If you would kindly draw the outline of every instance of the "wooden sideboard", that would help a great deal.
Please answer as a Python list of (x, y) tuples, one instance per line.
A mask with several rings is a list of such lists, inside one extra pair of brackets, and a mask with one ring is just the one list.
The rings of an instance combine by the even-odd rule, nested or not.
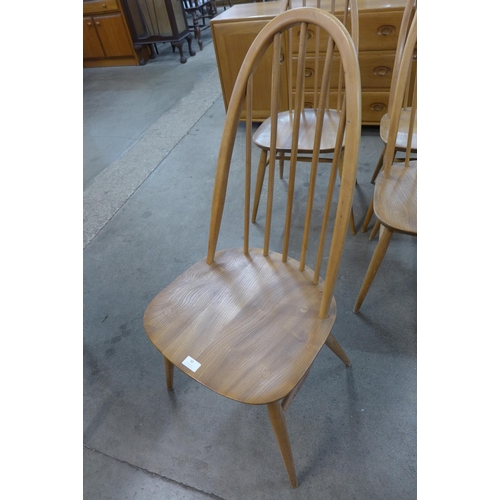
[[(358, 0), (360, 37), (359, 42), (359, 58), (362, 92), (362, 120), (364, 125), (378, 125), (382, 117), (387, 111), (392, 71), (402, 15), (406, 0)], [(280, 2), (273, 1), (262, 3), (237, 4), (211, 20), (212, 35), (225, 106), (227, 108), (236, 78), (247, 51), (258, 32), (279, 13)], [(270, 98), (271, 78), (270, 71), (271, 53), (265, 55), (257, 74), (254, 78), (254, 95), (260, 97), (252, 112), (256, 121), (262, 121), (270, 115)], [(288, 67), (288, 51), (295, 49), (288, 46), (288, 40), (283, 42), (282, 86), (280, 100), (280, 110), (288, 109), (288, 95), (286, 87), (286, 76), (293, 68)], [(297, 7), (302, 4), (301, 0), (292, 0), (292, 7)], [(323, 8), (329, 9), (330, 0), (324, 0)], [(309, 67), (306, 74), (313, 74)], [(339, 5), (339, 17), (342, 6)]]
[(140, 58), (134, 49), (133, 45), (120, 0), (83, 0), (83, 67), (119, 66), (136, 65), (140, 64)]

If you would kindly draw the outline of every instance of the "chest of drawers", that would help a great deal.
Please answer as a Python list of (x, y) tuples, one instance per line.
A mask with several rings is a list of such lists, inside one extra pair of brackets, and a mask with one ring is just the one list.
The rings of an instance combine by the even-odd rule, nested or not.
[[(382, 117), (387, 111), (393, 64), (401, 20), (406, 0), (358, 0), (359, 10), (359, 58), (362, 92), (362, 124), (378, 125)], [(224, 102), (227, 109), (234, 84), (240, 67), (247, 51), (258, 32), (273, 18), (279, 13), (279, 2), (237, 4), (211, 21), (211, 26)], [(256, 121), (262, 121), (269, 116), (270, 100), (269, 96), (270, 82), (270, 72), (265, 70), (270, 66), (271, 54), (266, 54), (262, 67), (255, 77), (254, 84), (259, 100), (253, 111)], [(296, 51), (296, 39), (290, 44), (286, 39), (283, 45), (282, 84), (280, 102), (280, 109), (286, 109), (289, 99), (286, 84), (288, 72), (295, 73), (293, 55)], [(306, 73), (312, 82), (314, 78), (313, 64), (309, 64)], [(313, 32), (308, 41), (312, 51), (315, 44)], [(301, 6), (301, 0), (293, 0), (292, 7)], [(328, 10), (330, 2), (325, 1), (323, 7)], [(292, 63), (290, 64), (288, 54), (292, 51)], [(326, 41), (320, 40), (320, 45), (326, 47)], [(332, 101), (337, 97), (332, 95)]]

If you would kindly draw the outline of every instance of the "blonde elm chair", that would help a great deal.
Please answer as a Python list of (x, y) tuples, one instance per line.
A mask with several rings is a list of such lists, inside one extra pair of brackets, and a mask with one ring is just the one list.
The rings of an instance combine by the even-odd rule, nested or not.
[[(417, 41), (417, 13), (415, 13), (402, 54), (400, 70), (394, 91), (394, 98), (389, 117), (389, 126), (386, 149), (383, 160), (382, 170), (376, 179), (373, 200), (373, 206), (374, 212), (380, 224), (380, 232), (379, 239), (360, 290), (354, 309), (354, 313), (358, 313), (385, 255), (393, 233), (400, 233), (412, 236), (417, 236), (417, 161), (410, 158), (412, 136), (411, 131), (416, 118), (417, 108), (417, 74), (416, 67), (412, 68)], [(406, 134), (407, 142), (405, 149), (406, 154), (404, 162), (394, 162), (395, 150), (397, 146), (401, 120), (407, 118), (410, 132)], [(411, 111), (406, 118), (402, 104), (408, 88), (412, 88), (411, 97)]]
[[(294, 75), (298, 74), (296, 51), (299, 33), (298, 29), (289, 31), (288, 48), (288, 56), (289, 78), (287, 83), (289, 110), (278, 113), (278, 125), (276, 153), (280, 168), (280, 178), (283, 178), (285, 161), (290, 161), (292, 127), (297, 101), (299, 105), (298, 109), (301, 115), (298, 144), (300, 162), (311, 162), (314, 145), (314, 132), (316, 125), (321, 86), (322, 70), (325, 56), (323, 38), (320, 28), (316, 27), (307, 32), (307, 49), (304, 84), (305, 88), (300, 94), (296, 91)], [(342, 143), (336, 143), (338, 129), (342, 120), (344, 81), (339, 58), (336, 54), (332, 60), (333, 69), (329, 87), (329, 93), (324, 120), (320, 151), (321, 155), (319, 161), (331, 164), (331, 154), (335, 154), (335, 164), (341, 162)], [(267, 118), (259, 127), (253, 137), (253, 141), (261, 150), (252, 215), (252, 223), (256, 220), (266, 169), (270, 160), (270, 133), (271, 119)], [(358, 0), (346, 0), (343, 4), (343, 10), (338, 12), (343, 23), (351, 33), (356, 49), (358, 48), (359, 36)], [(286, 0), (282, 2), (283, 9), (293, 9), (298, 4), (320, 7), (322, 4), (321, 0), (304, 0), (300, 1)], [(329, 4), (329, 11), (335, 14), (337, 2), (333, 0)], [(356, 233), (353, 214), (351, 211), (351, 233)]]
[[(144, 326), (148, 337), (164, 358), (168, 389), (173, 389), (174, 369), (180, 370), (196, 381), (220, 395), (242, 403), (266, 406), (291, 485), (296, 488), (298, 483), (284, 414), (306, 378), (319, 351), (326, 344), (348, 367), (351, 362), (331, 332), (336, 316), (336, 304), (333, 294), (348, 226), (355, 182), (361, 125), (360, 102), (360, 79), (355, 46), (346, 28), (330, 13), (314, 8), (299, 8), (281, 13), (259, 33), (249, 50), (240, 70), (228, 108), (216, 169), (207, 256), (184, 272), (153, 299), (145, 311)], [(273, 190), (278, 124), (277, 102), (279, 87), (281, 45), (288, 29), (300, 27), (298, 59), (297, 88), (303, 93), (307, 30), (320, 26), (329, 39), (314, 136), (307, 208), (300, 233), (303, 239), (300, 261), (288, 256), (295, 192), (290, 183), (286, 202), (282, 201), (284, 242), (280, 251), (270, 248), (271, 222), (274, 203)], [(346, 87), (344, 111), (346, 117), (336, 131), (345, 146), (342, 179), (339, 191), (333, 233), (328, 228), (330, 210), (337, 174), (334, 167), (321, 204), (326, 212), (314, 270), (305, 265), (313, 208), (322, 126), (329, 91), (328, 84), (334, 44), (340, 54)], [(269, 48), (273, 53), (271, 122), (270, 127), (270, 178), (266, 206), (266, 220), (262, 246), (250, 246), (250, 200), (252, 172), (252, 78), (263, 55)], [(241, 169), (246, 183), (241, 193), (243, 215), (243, 248), (217, 249), (237, 132), (245, 142), (245, 167)], [(292, 126), (290, 170), (296, 169), (301, 114), (297, 111)], [(239, 126), (243, 105), (246, 109), (245, 132)], [(323, 261), (327, 264), (324, 278), (320, 277)]]
[[(388, 106), (388, 113), (383, 116), (380, 123), (380, 137), (384, 144), (384, 147), (370, 181), (374, 183), (381, 169), (387, 145), (389, 130), (390, 118), (390, 112), (393, 102), (396, 83), (398, 78), (402, 55), (406, 41), (412, 17), (417, 9), (417, 0), (408, 0), (404, 10), (399, 34), (391, 83), (391, 88)], [(396, 160), (396, 153), (400, 152), (405, 153), (405, 158), (408, 144), (412, 153), (417, 153), (417, 116), (415, 112), (412, 120), (412, 113), (410, 88), (408, 86), (402, 104), (401, 116), (398, 127), (398, 132), (393, 160)], [(365, 233), (373, 215), (373, 198), (372, 198), (362, 225), (361, 231)], [(370, 241), (374, 237), (378, 230), (380, 225), (378, 219), (370, 235)], [(411, 143), (408, 142), (408, 133), (411, 133)]]

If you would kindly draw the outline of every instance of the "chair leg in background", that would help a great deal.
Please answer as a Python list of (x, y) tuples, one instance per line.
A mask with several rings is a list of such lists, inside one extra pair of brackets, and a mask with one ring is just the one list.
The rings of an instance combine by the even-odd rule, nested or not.
[(370, 203), (370, 204), (367, 210), (363, 224), (361, 230), (363, 233), (366, 232), (367, 228), (373, 214), (373, 196), (370, 202)]
[(354, 216), (353, 208), (351, 208), (350, 223), (350, 224), (351, 233), (354, 235), (356, 234), (356, 230)]
[(384, 147), (377, 164), (373, 174), (370, 182), (373, 184), (374, 184), (379, 172), (380, 172), (381, 169), (383, 164), (383, 160), (385, 153), (386, 149), (386, 145), (384, 145)]
[(298, 482), (295, 470), (293, 459), (292, 452), (287, 429), (284, 412), (280, 401), (267, 404), (270, 421), (277, 439), (280, 450), (292, 487), (295, 488), (298, 486)]
[(168, 359), (164, 357), (165, 370), (166, 376), (167, 387), (168, 391), (173, 389), (174, 369), (174, 365)]
[(375, 223), (371, 233), (370, 232), (369, 240), (372, 241), (377, 234), (380, 228), (380, 221), (377, 219)]
[(381, 226), (380, 236), (362, 285), (354, 309), (354, 313), (358, 312), (364, 300), (376, 274), (385, 255), (392, 236), (393, 232), (384, 226)]
[(255, 223), (263, 184), (266, 166), (267, 166), (267, 153), (264, 149), (261, 152), (258, 168), (256, 182), (252, 215), (252, 223)]

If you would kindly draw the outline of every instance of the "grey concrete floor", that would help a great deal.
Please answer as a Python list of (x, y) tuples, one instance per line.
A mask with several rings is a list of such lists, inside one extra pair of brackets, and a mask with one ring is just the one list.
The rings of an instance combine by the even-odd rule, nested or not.
[[(84, 69), (84, 334), (84, 427), (83, 432), (84, 498), (89, 499), (320, 499), (414, 499), (417, 495), (416, 423), (417, 393), (416, 239), (396, 234), (359, 314), (351, 312), (376, 242), (368, 240), (368, 233), (348, 234), (336, 292), (338, 315), (333, 332), (353, 363), (348, 369), (326, 348), (321, 351), (304, 386), (286, 414), (300, 487), (292, 491), (264, 407), (248, 407), (224, 399), (176, 371), (175, 391), (167, 393), (161, 356), (146, 338), (141, 320), (148, 302), (181, 272), (205, 256), (215, 162), (225, 115), (209, 30), (204, 32), (205, 47), (182, 66), (166, 45), (158, 58), (143, 67)], [(354, 208), (358, 229), (374, 188), (368, 181), (382, 148), (377, 128), (364, 127)], [(231, 181), (219, 248), (241, 245), (238, 217), (232, 217), (239, 208), (238, 183)], [(278, 204), (287, 180), (276, 182)], [(251, 233), (258, 237), (262, 227), (261, 215)], [(296, 183), (299, 187), (308, 181), (303, 170)], [(273, 233), (273, 244), (279, 245), (281, 234)]]

